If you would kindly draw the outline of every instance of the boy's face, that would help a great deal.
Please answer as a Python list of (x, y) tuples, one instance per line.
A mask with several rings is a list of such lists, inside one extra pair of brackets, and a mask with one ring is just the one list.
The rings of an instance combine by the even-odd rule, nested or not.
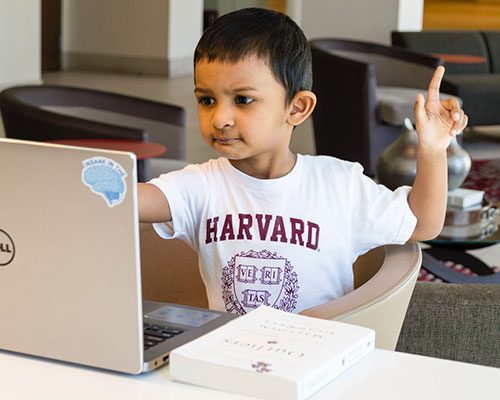
[(252, 165), (260, 167), (283, 161), (290, 157), (289, 142), (293, 126), (286, 122), (292, 106), (285, 103), (285, 88), (278, 82), (265, 62), (254, 56), (249, 56), (236, 63), (200, 60), (195, 67), (195, 94), (198, 102), (199, 122), (201, 133), (205, 142), (222, 156), (228, 158), (233, 165), (245, 165), (244, 171), (253, 174)]

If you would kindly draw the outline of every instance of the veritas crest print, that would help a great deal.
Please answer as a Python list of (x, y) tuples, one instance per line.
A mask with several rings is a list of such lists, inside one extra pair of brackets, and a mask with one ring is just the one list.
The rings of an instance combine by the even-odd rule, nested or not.
[(234, 256), (222, 270), (222, 294), (226, 310), (235, 313), (244, 314), (262, 305), (274, 307), (291, 313), (296, 308), (299, 287), (297, 276), (288, 260), (266, 250), (258, 251), (251, 250)]

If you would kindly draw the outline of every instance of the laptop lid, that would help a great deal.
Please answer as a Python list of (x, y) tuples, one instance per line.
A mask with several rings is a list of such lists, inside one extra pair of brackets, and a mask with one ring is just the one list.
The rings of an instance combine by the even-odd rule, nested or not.
[(140, 373), (143, 365), (142, 312), (140, 278), (140, 265), (136, 183), (136, 158), (130, 153), (70, 147), (0, 138), (0, 164), (1, 178), (0, 201), (0, 318), (2, 325), (0, 332), (0, 348), (8, 350), (130, 373)]

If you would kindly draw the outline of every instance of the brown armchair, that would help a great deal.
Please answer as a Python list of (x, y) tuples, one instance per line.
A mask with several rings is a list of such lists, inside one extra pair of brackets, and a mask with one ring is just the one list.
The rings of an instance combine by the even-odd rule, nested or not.
[(442, 62), (437, 58), (375, 43), (333, 38), (322, 38), (311, 41), (313, 68), (313, 90), (317, 96), (318, 102), (313, 117), (315, 141), (318, 154), (329, 155), (361, 163), (367, 175), (374, 176), (376, 162), (381, 151), (387, 147), (400, 133), (405, 116), (413, 120), (413, 106), (418, 92), (425, 91), (435, 68)]
[[(130, 96), (82, 88), (50, 85), (14, 86), (0, 92), (0, 106), (6, 137), (25, 140), (40, 141), (63, 139), (124, 139), (145, 141), (150, 140), (167, 146), (167, 152), (162, 160), (152, 160), (153, 164), (159, 162), (159, 169), (166, 171), (183, 167), (186, 163), (185, 128), (185, 110), (181, 107)], [(147, 170), (138, 179), (142, 181), (150, 178)]]

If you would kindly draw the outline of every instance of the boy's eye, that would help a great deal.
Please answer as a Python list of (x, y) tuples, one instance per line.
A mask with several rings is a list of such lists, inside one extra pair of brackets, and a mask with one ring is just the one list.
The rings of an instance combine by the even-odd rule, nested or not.
[(209, 97), (202, 97), (198, 99), (198, 103), (202, 105), (207, 106), (214, 104), (214, 99)]
[(243, 105), (252, 103), (255, 100), (251, 98), (246, 96), (237, 96), (235, 100), (236, 104), (243, 104)]

